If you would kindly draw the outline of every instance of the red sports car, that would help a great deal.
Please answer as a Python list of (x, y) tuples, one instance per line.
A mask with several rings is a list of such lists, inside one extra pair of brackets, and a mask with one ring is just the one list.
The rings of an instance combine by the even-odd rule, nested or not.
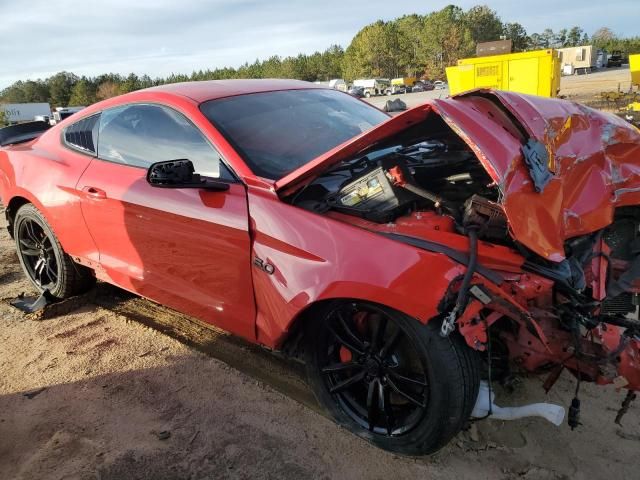
[[(466, 425), (479, 398), (479, 383), (506, 381), (521, 370), (545, 372), (549, 389), (564, 368), (580, 380), (614, 385), (629, 390), (621, 416), (640, 388), (640, 322), (630, 314), (636, 311), (640, 289), (640, 132), (622, 120), (574, 103), (495, 91), (476, 91), (422, 105), (393, 118), (352, 96), (305, 82), (282, 80), (242, 80), (173, 84), (132, 93), (95, 104), (50, 129), (36, 123), (0, 129), (0, 195), (24, 271), (36, 288), (60, 299), (87, 290), (98, 278), (223, 328), (250, 341), (294, 356), (303, 354), (316, 397), (341, 424), (385, 449), (408, 454), (434, 453)], [(579, 399), (575, 396), (569, 414), (569, 425), (578, 425)]]

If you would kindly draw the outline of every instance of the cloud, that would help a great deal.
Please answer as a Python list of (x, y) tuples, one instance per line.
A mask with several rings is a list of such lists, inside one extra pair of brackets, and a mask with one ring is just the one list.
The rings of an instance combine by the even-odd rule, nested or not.
[[(239, 65), (276, 54), (283, 56), (322, 50), (335, 43), (347, 46), (354, 34), (365, 25), (380, 18), (388, 20), (407, 13), (423, 13), (443, 7), (451, 1), (430, 2), (426, 10), (416, 12), (417, 4), (372, 0), (366, 3), (329, 0), (314, 2), (303, 0), (182, 0), (112, 0), (105, 2), (90, 0), (36, 0), (24, 1), (0, 0), (0, 27), (3, 33), (0, 45), (0, 89), (19, 79), (43, 78), (63, 70), (82, 75), (95, 75), (106, 72), (148, 74), (152, 77), (203, 69)], [(584, 0), (566, 0), (560, 5), (555, 1), (544, 0), (524, 3), (499, 0), (490, 3), (505, 21), (519, 21), (531, 33), (549, 27), (556, 29), (578, 25), (591, 33), (603, 24), (622, 34), (637, 34), (634, 23), (638, 12), (637, 0), (611, 0), (603, 10), (602, 5), (589, 6)], [(465, 1), (454, 2), (465, 9), (483, 1)]]

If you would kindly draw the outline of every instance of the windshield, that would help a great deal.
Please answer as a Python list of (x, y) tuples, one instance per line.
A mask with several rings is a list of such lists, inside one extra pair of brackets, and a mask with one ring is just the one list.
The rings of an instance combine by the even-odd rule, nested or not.
[(347, 140), (368, 130), (390, 118), (386, 114), (344, 93), (333, 90), (316, 89), (267, 92), (243, 95), (208, 101), (201, 105), (201, 111), (227, 139), (244, 159), (255, 174), (276, 181)]

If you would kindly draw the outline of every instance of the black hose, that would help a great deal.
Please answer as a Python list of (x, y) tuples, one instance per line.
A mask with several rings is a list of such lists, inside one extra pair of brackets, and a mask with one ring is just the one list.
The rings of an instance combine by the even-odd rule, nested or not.
[(470, 245), (469, 246), (469, 260), (467, 265), (467, 269), (464, 275), (458, 294), (455, 307), (458, 312), (462, 312), (466, 306), (469, 287), (477, 266), (477, 248), (478, 244), (477, 233), (477, 228), (474, 226), (468, 228), (468, 233)]
[(455, 328), (455, 323), (459, 316), (466, 308), (470, 284), (477, 267), (477, 226), (473, 225), (467, 228), (470, 243), (469, 250), (469, 257), (467, 265), (467, 269), (464, 275), (457, 295), (456, 302), (449, 314), (445, 317), (441, 326), (440, 335), (446, 338)]

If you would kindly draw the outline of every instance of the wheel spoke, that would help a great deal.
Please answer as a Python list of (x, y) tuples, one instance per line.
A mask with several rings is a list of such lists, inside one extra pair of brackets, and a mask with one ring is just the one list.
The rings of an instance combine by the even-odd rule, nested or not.
[(339, 310), (336, 315), (346, 335), (353, 344), (357, 346), (360, 350), (364, 350), (365, 346), (361, 339), (359, 339), (355, 332), (351, 329), (343, 314)]
[(369, 430), (373, 431), (374, 427), (374, 423), (376, 418), (378, 399), (373, 397), (377, 397), (377, 392), (378, 380), (374, 378), (369, 384), (367, 395), (367, 419), (369, 426)]
[(357, 373), (357, 374), (342, 381), (337, 384), (330, 389), (330, 393), (334, 394), (339, 392), (353, 385), (358, 382), (363, 380), (365, 378), (366, 372), (362, 371)]
[(399, 374), (393, 371), (389, 370), (387, 374), (397, 380), (402, 381), (416, 385), (425, 387), (427, 384), (426, 380), (419, 380)]
[(415, 398), (410, 394), (400, 389), (396, 383), (389, 377), (387, 377), (388, 384), (396, 393), (403, 397), (410, 402), (419, 407), (424, 408), (427, 406), (424, 403)]
[(360, 364), (355, 362), (346, 362), (344, 363), (338, 363), (326, 366), (322, 370), (323, 373), (331, 373), (354, 369), (361, 369), (364, 367)]
[(42, 286), (42, 272), (44, 268), (45, 264), (44, 260), (43, 259), (39, 259), (35, 264), (33, 269), (36, 277), (36, 278), (33, 279), (41, 286)]
[(345, 339), (328, 323), (327, 326), (329, 330), (338, 341), (340, 343), (351, 351), (360, 355), (364, 355), (364, 350), (355, 345), (351, 342), (350, 342)]
[(372, 336), (372, 346), (371, 348), (373, 352), (378, 352), (380, 345), (384, 336), (387, 324), (387, 318), (379, 314), (373, 314), (369, 317), (370, 321), (375, 320), (373, 327)]
[(41, 239), (36, 233), (34, 229), (34, 223), (30, 221), (25, 222), (25, 227), (28, 237), (37, 244)]
[(37, 247), (36, 242), (32, 241), (31, 242), (26, 239), (20, 239), (19, 242), (20, 244), (29, 249), (36, 249)]
[(49, 264), (49, 262), (46, 262), (46, 267), (47, 275), (51, 281), (51, 282), (55, 283), (57, 280), (57, 272), (54, 271)]
[(392, 407), (390, 400), (390, 391), (389, 387), (382, 386), (383, 404), (383, 408), (385, 415), (385, 421), (388, 435), (392, 435), (393, 428), (394, 424), (394, 417)]
[(33, 249), (29, 248), (21, 248), (20, 251), (21, 254), (26, 256), (33, 257), (37, 257), (40, 255), (40, 251), (38, 250)]
[(395, 345), (395, 344), (400, 337), (401, 333), (399, 329), (397, 329), (386, 342), (382, 348), (380, 352), (380, 357), (385, 358), (389, 353)]

